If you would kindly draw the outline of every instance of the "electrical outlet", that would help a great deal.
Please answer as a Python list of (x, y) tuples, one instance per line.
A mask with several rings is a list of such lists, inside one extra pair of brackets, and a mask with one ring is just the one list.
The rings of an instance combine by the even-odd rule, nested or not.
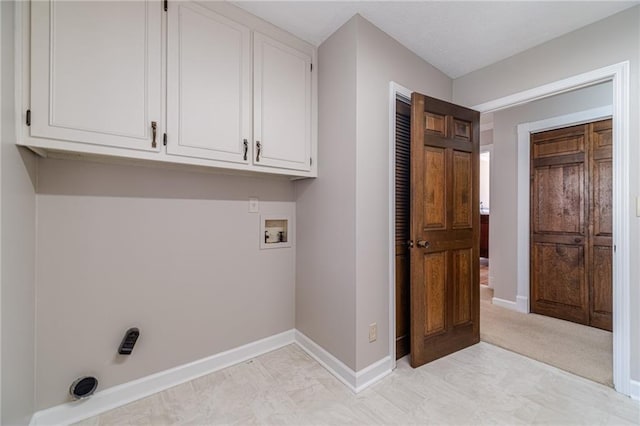
[(250, 199), (249, 197), (249, 213), (258, 213), (259, 211), (259, 202), (258, 198), (251, 197)]
[(376, 341), (377, 339), (377, 323), (373, 323), (369, 325), (369, 342), (371, 343)]

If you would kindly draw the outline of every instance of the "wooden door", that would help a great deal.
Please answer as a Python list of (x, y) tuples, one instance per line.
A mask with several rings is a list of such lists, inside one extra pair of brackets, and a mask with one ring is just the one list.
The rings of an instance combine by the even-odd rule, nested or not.
[(260, 33), (254, 31), (254, 131), (255, 147), (254, 164), (264, 166), (307, 171), (311, 170), (311, 119), (312, 115), (311, 84), (311, 56)]
[(410, 353), (410, 296), (410, 260), (408, 243), (410, 239), (410, 182), (411, 106), (399, 100), (396, 100), (396, 121), (395, 128), (396, 132), (395, 163), (395, 231), (396, 236), (395, 247), (395, 271), (396, 337), (396, 360)]
[(416, 93), (412, 94), (411, 142), (411, 232), (415, 245), (411, 250), (410, 302), (411, 306), (411, 365), (415, 367), (479, 342), (479, 112)]
[(590, 224), (590, 243), (589, 247), (591, 263), (589, 267), (590, 297), (589, 307), (590, 325), (607, 330), (612, 331), (613, 289), (612, 273), (613, 253), (613, 222), (612, 218), (613, 198), (612, 190), (613, 186), (613, 155), (612, 120), (605, 120), (589, 124), (588, 129), (590, 137), (590, 194), (591, 198), (590, 209), (591, 217)]
[(611, 290), (612, 243), (611, 187), (612, 180), (611, 120), (569, 127), (531, 135), (531, 267), (531, 308), (532, 312), (611, 330), (612, 295)]
[(167, 152), (170, 154), (248, 164), (251, 156), (250, 147), (252, 135), (251, 112), (251, 58), (250, 29), (207, 8), (203, 5), (190, 2), (168, 2), (168, 52), (167, 93), (168, 139)]
[(158, 137), (165, 130), (162, 115), (162, 3), (153, 0), (128, 2), (38, 1), (31, 2), (31, 136), (158, 152), (162, 144)]

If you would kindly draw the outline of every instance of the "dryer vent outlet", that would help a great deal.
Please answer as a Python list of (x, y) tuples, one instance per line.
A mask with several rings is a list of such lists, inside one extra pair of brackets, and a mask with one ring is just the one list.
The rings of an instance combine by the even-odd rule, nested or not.
[(89, 376), (85, 376), (77, 379), (72, 383), (69, 390), (70, 394), (75, 400), (84, 399), (90, 397), (95, 391), (98, 385), (98, 381), (95, 377)]

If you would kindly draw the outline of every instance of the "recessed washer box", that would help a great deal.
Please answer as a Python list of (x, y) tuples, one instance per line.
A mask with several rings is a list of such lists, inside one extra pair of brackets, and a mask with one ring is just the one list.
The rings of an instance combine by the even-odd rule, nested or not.
[(281, 215), (267, 216), (261, 216), (260, 241), (260, 248), (263, 249), (280, 248), (291, 247), (290, 230), (291, 221), (289, 217)]

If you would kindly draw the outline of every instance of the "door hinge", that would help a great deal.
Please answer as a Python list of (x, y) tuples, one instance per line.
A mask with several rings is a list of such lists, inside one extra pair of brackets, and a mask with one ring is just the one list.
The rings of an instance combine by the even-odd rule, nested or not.
[(31, 111), (29, 108), (26, 112), (26, 125), (29, 126), (31, 125)]
[(167, 146), (167, 133), (164, 133), (163, 136), (163, 145), (166, 146)]
[(168, 0), (165, 0), (163, 1), (164, 9), (165, 12), (168, 11)]
[(313, 72), (313, 65), (314, 64), (310, 63), (310, 72)]
[(310, 165), (311, 167), (313, 163), (312, 158), (311, 156), (310, 158)]

